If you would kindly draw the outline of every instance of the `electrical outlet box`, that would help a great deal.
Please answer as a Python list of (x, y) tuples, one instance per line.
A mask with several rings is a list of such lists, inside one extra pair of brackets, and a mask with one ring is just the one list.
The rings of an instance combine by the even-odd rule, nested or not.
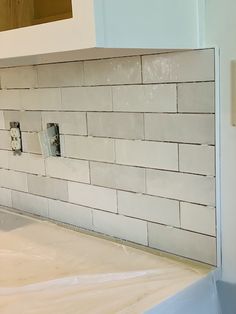
[(14, 154), (18, 154), (20, 155), (22, 151), (22, 140), (21, 136), (20, 123), (18, 122), (10, 122), (10, 127), (11, 143), (11, 147), (14, 153)]
[(60, 142), (59, 125), (54, 123), (51, 123), (47, 125), (47, 129), (42, 131), (38, 133), (39, 139), (40, 144), (42, 153), (44, 157), (55, 156), (59, 157), (60, 156), (61, 156)]

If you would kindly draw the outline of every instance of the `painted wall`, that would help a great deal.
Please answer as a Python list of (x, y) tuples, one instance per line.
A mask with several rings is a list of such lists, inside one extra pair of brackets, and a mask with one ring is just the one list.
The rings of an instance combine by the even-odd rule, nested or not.
[[(214, 125), (214, 49), (109, 59), (0, 69), (1, 86), (0, 95), (0, 205), (12, 207), (127, 240), (211, 264), (216, 264), (215, 210)], [(45, 129), (50, 122), (59, 123), (62, 146), (62, 158), (42, 158), (37, 134), (40, 130)], [(10, 147), (9, 121), (20, 121), (23, 141), (23, 155), (14, 157)]]
[(236, 21), (236, 4), (235, 0), (206, 0), (206, 46), (212, 46), (217, 45), (220, 49), (220, 102), (221, 112), (220, 116), (221, 128), (221, 156), (222, 162), (221, 166), (222, 210), (222, 235), (223, 279), (232, 282), (236, 282), (236, 247), (235, 243), (236, 235), (236, 199), (235, 195), (236, 179), (236, 128), (231, 126), (231, 82), (230, 61), (236, 59), (236, 43), (235, 39)]
[(175, 49), (190, 48), (199, 48), (198, 23), (199, 13), (198, 0), (183, 0), (179, 1), (167, 0), (118, 0), (94, 0), (96, 19), (97, 46), (103, 47), (116, 48), (124, 47), (133, 48), (155, 48), (166, 49), (171, 48)]

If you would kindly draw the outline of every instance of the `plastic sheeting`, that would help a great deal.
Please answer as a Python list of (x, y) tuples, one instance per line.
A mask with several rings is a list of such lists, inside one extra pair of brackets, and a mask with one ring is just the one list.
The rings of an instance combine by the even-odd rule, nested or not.
[(127, 313), (142, 313), (204, 276), (210, 270), (204, 267), (178, 261), (159, 256), (113, 242), (60, 227), (50, 223), (33, 219), (4, 211), (0, 211), (0, 314), (26, 314), (30, 313), (45, 314), (61, 314), (94, 313), (98, 314)]

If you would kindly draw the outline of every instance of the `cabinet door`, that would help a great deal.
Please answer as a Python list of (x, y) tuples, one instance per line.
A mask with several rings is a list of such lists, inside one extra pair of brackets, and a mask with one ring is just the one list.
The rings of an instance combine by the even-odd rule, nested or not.
[(11, 28), (11, 4), (12, 0), (1, 0), (0, 3), (0, 31), (6, 30)]
[(0, 0), (0, 31), (12, 29), (34, 25), (44, 23), (70, 18), (72, 17), (72, 4), (71, 0)]
[(11, 28), (16, 28), (28, 26), (32, 25), (34, 10), (34, 0), (11, 0)]

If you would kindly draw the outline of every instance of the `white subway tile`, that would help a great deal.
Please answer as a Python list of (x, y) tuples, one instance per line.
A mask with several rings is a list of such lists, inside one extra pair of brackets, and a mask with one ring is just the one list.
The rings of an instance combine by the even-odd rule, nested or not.
[(125, 84), (130, 84), (141, 83), (141, 61), (140, 57), (129, 57), (108, 59), (88, 61), (85, 61), (84, 65), (85, 85), (102, 85)]
[(110, 137), (115, 138), (138, 139), (143, 139), (144, 135), (143, 114), (137, 113), (88, 113), (88, 131), (89, 135), (94, 136)]
[(9, 153), (11, 153), (11, 152), (4, 150), (0, 150), (0, 168), (3, 168), (8, 169), (9, 165)]
[(181, 224), (181, 228), (213, 236), (217, 235), (216, 234), (216, 227), (215, 223), (216, 221), (215, 212), (215, 208), (211, 207), (203, 206), (187, 203), (180, 202)]
[(216, 265), (216, 240), (215, 238), (183, 230), (156, 224), (150, 223), (148, 224), (149, 238), (149, 246), (168, 252), (179, 255), (196, 260), (209, 264)]
[(20, 111), (5, 111), (4, 114), (5, 123), (5, 127), (10, 130), (10, 122), (18, 122), (20, 123), (20, 127), (22, 131), (29, 131), (33, 132), (34, 131), (36, 132), (41, 131), (42, 127), (41, 118), (41, 113), (39, 112), (30, 112), (24, 111), (26, 112)]
[(43, 112), (42, 115), (43, 128), (46, 129), (48, 123), (58, 123), (59, 125), (59, 130), (61, 134), (83, 135), (87, 135), (87, 130), (86, 113), (72, 112)]
[(165, 141), (178, 142), (189, 143), (210, 144), (214, 144), (215, 138), (214, 115), (202, 114), (145, 114), (145, 138), (151, 140)]
[(42, 154), (41, 148), (39, 140), (38, 133), (34, 133), (22, 132), (22, 143), (23, 151), (25, 152), (38, 154)]
[(28, 184), (29, 190), (30, 193), (50, 198), (64, 201), (68, 201), (68, 186), (66, 181), (51, 178), (34, 175), (29, 175), (27, 176), (28, 180)]
[(4, 88), (31, 88), (36, 87), (37, 83), (37, 74), (36, 70), (34, 66), (27, 66), (23, 67), (19, 67), (5, 68), (1, 70), (1, 87)]
[(206, 205), (215, 206), (215, 178), (197, 175), (178, 173), (165, 171), (153, 170), (148, 169), (146, 174), (147, 178), (147, 193), (153, 195), (170, 198), (190, 202)]
[(4, 130), (0, 130), (0, 149), (12, 150), (11, 149), (11, 139), (9, 131)]
[(83, 159), (98, 161), (114, 162), (115, 158), (114, 145), (114, 140), (105, 138), (80, 137), (78, 136), (65, 136), (65, 156), (68, 157)]
[(75, 88), (61, 88), (62, 96), (62, 103), (64, 110), (79, 111), (112, 111), (112, 96), (111, 87), (81, 87)]
[(144, 141), (136, 141), (116, 140), (116, 162), (122, 164), (145, 167), (174, 170), (178, 170), (178, 149), (177, 144), (167, 143), (159, 143)]
[(3, 187), (16, 190), (28, 192), (27, 179), (27, 173), (17, 172), (10, 170), (0, 169), (0, 186)]
[(39, 89), (23, 90), (21, 91), (22, 107), (23, 110), (38, 110), (42, 111), (43, 110), (47, 111), (54, 110), (62, 110), (61, 97), (61, 93), (59, 87), (58, 89), (54, 88), (48, 88), (50, 89), (44, 88), (46, 89)]
[(120, 166), (120, 165), (92, 162), (90, 163), (91, 175), (91, 180), (92, 184), (98, 185), (106, 187), (125, 190), (139, 192), (145, 192), (145, 170), (140, 168), (134, 167)]
[(123, 215), (129, 216), (159, 223), (172, 226), (180, 227), (179, 210), (179, 202), (174, 200), (170, 200), (162, 198), (145, 195), (126, 192), (118, 191), (118, 212)]
[(179, 155), (180, 171), (185, 172), (214, 176), (215, 174), (215, 147), (211, 146), (195, 145), (180, 145), (179, 148)]
[(210, 113), (215, 113), (215, 82), (204, 82), (202, 83), (196, 83), (178, 84), (178, 112), (187, 112)]
[(51, 157), (50, 157), (45, 160), (46, 166), (46, 172), (47, 176), (64, 179), (67, 180), (89, 183), (90, 180), (89, 175), (89, 165), (88, 161), (65, 158)]
[(144, 83), (159, 83), (172, 82), (205, 81), (214, 80), (214, 49), (206, 49), (204, 50), (200, 50), (180, 52), (175, 52), (163, 54), (159, 54), (146, 56), (143, 56), (143, 77)]
[(39, 174), (43, 175), (45, 174), (45, 170), (44, 159), (39, 155), (24, 153), (20, 155), (14, 155), (13, 152), (9, 152), (9, 169), (19, 171), (35, 174)]
[(89, 208), (63, 202), (54, 200), (49, 200), (49, 218), (65, 223), (79, 227), (87, 229), (93, 229), (92, 220), (92, 210)]
[(144, 245), (147, 245), (147, 222), (119, 215), (104, 212), (100, 211), (94, 211), (93, 214), (94, 229), (98, 232), (116, 237), (122, 239), (130, 241)]
[(117, 212), (117, 202), (116, 191), (114, 190), (109, 189), (95, 186), (91, 185), (72, 182), (68, 182), (69, 200), (69, 202), (90, 207), (92, 208), (96, 208), (101, 209), (106, 211)]
[(28, 212), (29, 213), (38, 215), (46, 217), (48, 216), (48, 199), (41, 197), (25, 193), (18, 192), (14, 191), (12, 191), (12, 198), (13, 208)]
[(37, 68), (38, 78), (38, 86), (41, 87), (51, 87), (74, 86), (79, 86), (83, 84), (83, 62), (68, 62), (66, 63), (60, 63), (40, 65), (35, 68)]
[(19, 90), (0, 90), (0, 109), (15, 110), (21, 110), (22, 108), (21, 95), (21, 91)]
[(112, 88), (113, 94), (113, 111), (136, 112), (177, 112), (177, 107), (176, 84), (159, 84), (157, 85), (144, 85), (116, 86)]
[(11, 190), (3, 188), (0, 188), (0, 204), (1, 206), (12, 207), (12, 201)]

